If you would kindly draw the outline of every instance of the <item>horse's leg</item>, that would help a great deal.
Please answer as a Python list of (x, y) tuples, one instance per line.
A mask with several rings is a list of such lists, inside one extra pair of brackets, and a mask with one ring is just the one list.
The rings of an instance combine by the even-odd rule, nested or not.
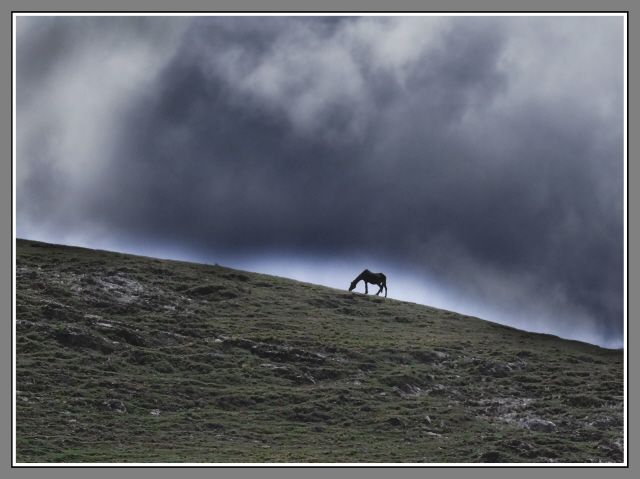
[(377, 285), (379, 286), (379, 289), (377, 293), (375, 294), (378, 295), (382, 292), (383, 288), (383, 285), (381, 284)]
[(368, 294), (368, 284), (365, 280), (364, 282), (365, 288), (365, 294)]
[(387, 289), (386, 282), (384, 283), (383, 284), (385, 291), (385, 299), (387, 296)]

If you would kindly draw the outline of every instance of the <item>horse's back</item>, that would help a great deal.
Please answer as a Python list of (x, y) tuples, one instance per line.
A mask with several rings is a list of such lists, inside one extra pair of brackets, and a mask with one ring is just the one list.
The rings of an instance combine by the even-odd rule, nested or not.
[(364, 279), (375, 280), (377, 281), (386, 282), (386, 276), (382, 273), (373, 273), (367, 269), (366, 269), (360, 274), (362, 275), (358, 276)]
[(386, 276), (382, 273), (371, 273), (371, 275), (377, 279), (382, 282), (386, 282)]

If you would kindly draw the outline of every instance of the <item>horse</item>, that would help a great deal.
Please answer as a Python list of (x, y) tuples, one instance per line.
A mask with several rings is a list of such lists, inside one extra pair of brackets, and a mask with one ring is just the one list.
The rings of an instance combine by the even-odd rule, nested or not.
[(366, 269), (350, 283), (349, 291), (353, 291), (360, 280), (364, 281), (365, 289), (365, 294), (368, 294), (368, 290), (367, 283), (375, 284), (380, 288), (376, 295), (380, 294), (384, 287), (385, 293), (385, 298), (387, 295), (386, 276), (382, 273), (373, 273)]

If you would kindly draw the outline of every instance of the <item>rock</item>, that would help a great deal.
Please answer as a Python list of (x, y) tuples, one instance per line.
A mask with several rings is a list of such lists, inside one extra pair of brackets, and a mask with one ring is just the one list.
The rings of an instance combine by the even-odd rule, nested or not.
[(547, 432), (551, 432), (555, 431), (557, 427), (556, 424), (551, 421), (546, 420), (537, 418), (532, 418), (524, 421), (524, 426), (533, 431)]
[(418, 386), (410, 384), (403, 384), (401, 387), (395, 386), (392, 389), (398, 393), (401, 397), (405, 398), (412, 397), (416, 397), (421, 395), (425, 392)]
[(160, 410), (158, 409), (154, 409), (150, 411), (150, 414), (153, 416), (159, 416), (160, 414)]
[(435, 384), (432, 388), (428, 390), (428, 393), (432, 395), (441, 395), (445, 394), (446, 390), (445, 386), (441, 384)]
[(126, 407), (124, 403), (120, 400), (115, 399), (111, 399), (103, 402), (103, 405), (105, 405), (107, 409), (113, 412), (119, 413), (125, 413), (126, 411)]

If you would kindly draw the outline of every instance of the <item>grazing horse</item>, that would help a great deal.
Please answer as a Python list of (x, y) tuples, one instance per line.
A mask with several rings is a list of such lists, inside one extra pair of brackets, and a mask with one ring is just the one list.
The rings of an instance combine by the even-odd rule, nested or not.
[(386, 276), (382, 273), (373, 273), (365, 269), (361, 274), (352, 281), (350, 285), (349, 290), (350, 291), (354, 290), (356, 286), (359, 281), (364, 281), (365, 289), (365, 294), (368, 294), (368, 290), (367, 283), (375, 284), (380, 288), (376, 295), (380, 294), (384, 287), (385, 293), (385, 298), (387, 295)]

